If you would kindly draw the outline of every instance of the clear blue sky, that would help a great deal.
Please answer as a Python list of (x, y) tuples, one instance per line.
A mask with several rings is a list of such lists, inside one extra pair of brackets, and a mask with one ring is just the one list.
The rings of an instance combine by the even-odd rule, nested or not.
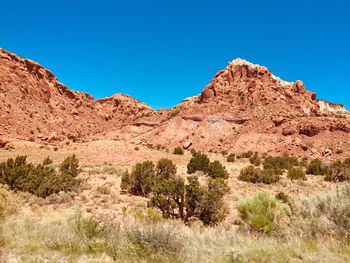
[(73, 89), (88, 92), (96, 98), (100, 98), (120, 92), (129, 94), (147, 103), (156, 108), (173, 106), (186, 97), (198, 94), (218, 70), (224, 68), (229, 61), (237, 57), (241, 57), (258, 64), (265, 65), (277, 75), (289, 81), (300, 79), (305, 82), (307, 89), (317, 92), (319, 98), (344, 104), (350, 109), (350, 1), (346, 0), (282, 0), (253, 0), (247, 1), (221, 0), (178, 0), (174, 1), (158, 0), (90, 1), (86, 0), (36, 1), (0, 0), (0, 47), (37, 61), (52, 71), (64, 83)]

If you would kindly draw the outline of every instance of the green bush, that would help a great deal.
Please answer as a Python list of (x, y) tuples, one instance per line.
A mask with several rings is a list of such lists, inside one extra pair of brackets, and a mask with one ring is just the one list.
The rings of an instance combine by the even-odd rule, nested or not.
[(271, 169), (263, 169), (262, 172), (262, 177), (261, 182), (265, 184), (272, 184), (278, 182), (280, 180), (280, 176), (278, 172), (275, 171), (277, 170)]
[(131, 175), (127, 172), (122, 175), (121, 182), (121, 189), (135, 195), (139, 195), (147, 197), (150, 196), (149, 206), (158, 208), (164, 218), (178, 219), (187, 222), (195, 218), (199, 219), (206, 225), (214, 225), (223, 220), (226, 215), (226, 210), (223, 198), (228, 191), (228, 187), (224, 179), (228, 177), (226, 169), (217, 161), (211, 163), (209, 171), (211, 177), (217, 179), (209, 179), (208, 186), (201, 186), (198, 181), (198, 177), (190, 176), (186, 185), (184, 179), (176, 176), (176, 166), (171, 160), (165, 159), (160, 159), (156, 166), (150, 161), (139, 163), (134, 166)]
[(260, 193), (255, 196), (249, 199), (240, 202), (237, 207), (239, 214), (240, 218), (251, 228), (255, 230), (264, 232), (269, 233), (278, 228), (279, 226), (278, 224), (280, 219), (286, 215), (286, 210), (282, 203), (273, 196), (269, 194), (265, 193)]
[(133, 168), (131, 174), (127, 173), (124, 173), (121, 180), (121, 186), (122, 190), (126, 190), (135, 195), (147, 197), (151, 191), (155, 181), (155, 164), (151, 161), (146, 161), (142, 163), (137, 163)]
[(44, 166), (52, 164), (54, 162), (49, 158), (51, 157), (46, 157), (48, 158), (44, 159), (43, 164)]
[(216, 225), (224, 220), (228, 212), (223, 199), (225, 194), (229, 193), (229, 188), (226, 182), (222, 179), (210, 179), (207, 188), (203, 193), (202, 197), (201, 197), (198, 209), (199, 213), (199, 218), (205, 225), (210, 226)]
[[(0, 164), (0, 183), (7, 184), (11, 190), (28, 192), (43, 198), (55, 193), (59, 193), (61, 191), (72, 191), (77, 189), (81, 182), (81, 180), (75, 178), (78, 174), (79, 170), (78, 165), (75, 169), (73, 174), (71, 169), (64, 170), (60, 169), (60, 173), (57, 173), (54, 168), (48, 166), (49, 158), (44, 159), (43, 164), (35, 165), (26, 162), (26, 156), (18, 156), (14, 159), (11, 158)], [(67, 160), (71, 160), (72, 157), (68, 157), (61, 165), (61, 167), (65, 167)], [(76, 159), (76, 164), (79, 164)]]
[(273, 169), (277, 171), (282, 170), (286, 170), (294, 166), (299, 166), (299, 162), (297, 158), (288, 156), (279, 156), (275, 157), (269, 156), (265, 158), (263, 162), (263, 167), (266, 169)]
[(303, 169), (298, 167), (292, 167), (288, 169), (287, 178), (291, 179), (292, 180), (307, 180), (306, 174), (305, 173)]
[(327, 166), (322, 163), (320, 159), (313, 159), (307, 166), (306, 172), (307, 174), (318, 175), (326, 175), (329, 171)]
[(350, 181), (350, 164), (349, 159), (347, 159), (343, 161), (345, 162), (338, 161), (334, 162), (327, 170), (327, 175), (326, 173), (325, 179), (326, 181), (335, 182), (341, 182)]
[(255, 183), (259, 183), (270, 184), (278, 182), (280, 178), (279, 174), (273, 169), (265, 169), (261, 170), (260, 168), (256, 168), (252, 165), (249, 166), (241, 170), (240, 174), (238, 177), (239, 180), (247, 182)]
[(181, 147), (178, 147), (174, 148), (173, 154), (179, 155), (183, 155), (184, 153), (183, 149)]
[(254, 155), (249, 158), (250, 163), (256, 166), (259, 166), (261, 164), (261, 160), (258, 154), (259, 153), (255, 153)]
[(74, 153), (72, 156), (68, 157), (64, 160), (60, 166), (60, 171), (61, 173), (65, 173), (74, 177), (76, 177), (80, 172), (79, 166), (79, 162)]
[(227, 158), (227, 162), (235, 162), (236, 157), (235, 154), (230, 154)]
[(208, 171), (208, 166), (209, 168), (210, 161), (207, 155), (203, 153), (199, 152), (197, 152), (193, 154), (191, 159), (187, 166), (187, 172), (188, 174), (192, 174), (196, 172), (197, 171), (201, 171), (205, 173)]
[(239, 159), (247, 158), (248, 159), (253, 156), (253, 152), (251, 151), (247, 151), (249, 152), (244, 152), (237, 156), (238, 160)]
[(303, 230), (303, 236), (313, 239), (318, 236), (321, 236), (323, 241), (326, 238), (337, 239), (348, 245), (350, 241), (350, 218), (349, 214), (350, 208), (350, 186), (348, 182), (340, 187), (338, 187), (336, 191), (330, 192), (326, 194), (319, 194), (318, 196), (305, 199), (299, 207), (299, 214), (301, 219), (302, 219), (298, 227)]
[(162, 181), (169, 179), (174, 178), (177, 170), (175, 164), (169, 159), (164, 158), (159, 160), (156, 166), (150, 161), (146, 161), (142, 163), (137, 163), (133, 168), (131, 174), (127, 172), (124, 173), (121, 178), (121, 188), (123, 191), (127, 191), (133, 194), (147, 197), (151, 193), (153, 188), (162, 183)]
[(220, 162), (216, 160), (217, 161), (214, 161), (209, 164), (207, 172), (210, 177), (214, 179), (218, 178), (227, 179), (228, 179), (229, 175), (225, 167)]
[(156, 168), (156, 174), (161, 177), (167, 179), (176, 175), (177, 170), (176, 166), (171, 160), (164, 158), (158, 161)]

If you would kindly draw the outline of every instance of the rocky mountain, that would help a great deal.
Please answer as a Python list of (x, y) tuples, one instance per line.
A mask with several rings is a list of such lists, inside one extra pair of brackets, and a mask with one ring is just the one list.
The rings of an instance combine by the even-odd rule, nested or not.
[(274, 75), (265, 67), (253, 64), (241, 59), (235, 59), (223, 70), (218, 72), (211, 81), (203, 90), (200, 95), (186, 99), (167, 113), (166, 116), (159, 117), (159, 125), (142, 134), (136, 136), (137, 142), (142, 141), (153, 144), (172, 145), (181, 145), (192, 148), (219, 151), (223, 150), (236, 152), (251, 151), (267, 152), (273, 154), (295, 154), (301, 156), (305, 155), (319, 157), (341, 154), (349, 147), (350, 129), (349, 112), (341, 105), (334, 104), (317, 99), (315, 93), (306, 90), (302, 81), (290, 82), (284, 81)]
[(0, 48), (0, 134), (24, 139), (41, 140), (51, 142), (72, 139), (85, 138), (92, 135), (115, 128), (130, 122), (134, 118), (153, 111), (150, 107), (126, 95), (118, 94), (108, 98), (96, 100), (88, 94), (71, 90), (57, 80), (53, 73), (43, 67), (39, 64), (31, 60), (22, 58)]
[(52, 143), (68, 140), (117, 138), (138, 144), (159, 145), (167, 147), (179, 146), (204, 150), (236, 152), (255, 151), (273, 154), (294, 154), (299, 156), (332, 157), (341, 157), (350, 146), (350, 113), (341, 105), (333, 104), (316, 98), (316, 94), (307, 90), (302, 81), (290, 82), (282, 80), (274, 75), (265, 67), (253, 64), (242, 59), (237, 59), (228, 64), (226, 68), (218, 72), (198, 96), (187, 98), (174, 108), (154, 111), (148, 106), (126, 95), (118, 94), (105, 98), (96, 100), (88, 94), (71, 90), (59, 82), (52, 73), (34, 61), (22, 58), (0, 48), (0, 137), (8, 138), (12, 137), (21, 139)]

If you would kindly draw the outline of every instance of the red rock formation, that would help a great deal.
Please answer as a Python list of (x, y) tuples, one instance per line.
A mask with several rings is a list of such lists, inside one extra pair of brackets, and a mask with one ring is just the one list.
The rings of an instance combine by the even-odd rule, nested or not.
[(88, 94), (71, 90), (67, 87), (59, 82), (51, 72), (35, 62), (18, 56), (0, 48), (0, 134), (3, 134), (24, 139), (32, 137), (39, 140), (50, 140), (52, 141), (63, 140), (67, 138), (80, 138), (101, 132), (105, 132), (114, 127), (128, 123), (133, 119), (140, 115), (152, 112), (151, 108), (128, 96), (118, 94), (106, 99), (96, 101)]
[(317, 101), (315, 93), (306, 90), (304, 84), (299, 80), (293, 83), (284, 81), (275, 76), (265, 67), (253, 64), (241, 59), (235, 59), (223, 70), (218, 72), (211, 81), (203, 90), (199, 96), (187, 99), (171, 111), (179, 111), (175, 117), (163, 120), (162, 125), (148, 132), (145, 136), (141, 134), (136, 138), (145, 140), (149, 143), (178, 146), (191, 142), (191, 146), (197, 149), (240, 152), (249, 150), (277, 154), (284, 153), (322, 157), (321, 148), (336, 149), (349, 147), (350, 135), (350, 121), (348, 112), (340, 107)]
[(156, 145), (160, 144), (169, 147), (180, 146), (205, 150), (240, 152), (249, 150), (274, 154), (291, 154), (330, 158), (348, 154), (347, 150), (350, 148), (350, 121), (349, 114), (342, 106), (316, 100), (316, 94), (306, 90), (302, 81), (290, 82), (284, 81), (275, 76), (265, 67), (253, 64), (241, 59), (234, 60), (223, 70), (218, 72), (198, 96), (187, 98), (174, 108), (154, 111), (148, 106), (126, 95), (119, 94), (96, 101), (88, 94), (71, 90), (59, 82), (53, 74), (37, 63), (0, 49), (0, 135), (25, 139), (32, 137), (37, 140), (44, 140), (50, 143), (66, 139), (89, 138), (101, 139), (106, 138), (116, 138)]

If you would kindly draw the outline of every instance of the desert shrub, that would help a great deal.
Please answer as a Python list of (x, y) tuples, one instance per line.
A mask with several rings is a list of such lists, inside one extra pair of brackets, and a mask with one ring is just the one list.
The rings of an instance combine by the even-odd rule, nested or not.
[(155, 166), (153, 162), (151, 161), (145, 161), (142, 163), (137, 163), (133, 168), (129, 179), (125, 179), (124, 184), (127, 180), (131, 184), (128, 184), (127, 188), (130, 192), (131, 193), (135, 195), (145, 196), (146, 197), (150, 193), (152, 188), (154, 184), (155, 176), (155, 172), (154, 170)]
[(187, 179), (189, 183), (186, 186), (185, 203), (186, 213), (185, 217), (185, 221), (190, 221), (194, 218), (198, 218), (206, 225), (215, 225), (224, 220), (227, 214), (227, 210), (223, 200), (224, 195), (229, 192), (229, 188), (226, 182), (222, 179), (210, 179), (207, 187), (201, 185), (198, 180), (198, 176), (191, 176)]
[(290, 213), (288, 213), (289, 216), (294, 215), (297, 213), (297, 208), (295, 203), (292, 197), (291, 197), (287, 194), (283, 192), (280, 192), (275, 195), (276, 199), (289, 206), (290, 210)]
[(136, 151), (140, 150), (139, 149), (139, 147), (137, 146), (133, 149)]
[(252, 165), (249, 166), (245, 168), (244, 168), (240, 171), (240, 175), (238, 177), (239, 180), (247, 182), (257, 183), (261, 181), (261, 176), (262, 170), (258, 168), (256, 168)]
[(209, 167), (210, 161), (207, 155), (203, 153), (199, 152), (197, 152), (193, 154), (191, 159), (187, 166), (187, 172), (188, 174), (192, 174), (196, 172), (197, 171), (207, 172)]
[(278, 224), (280, 219), (286, 215), (286, 211), (282, 203), (273, 196), (269, 194), (265, 193), (260, 193), (249, 199), (244, 200), (239, 203), (237, 207), (239, 214), (240, 218), (251, 228), (255, 230), (264, 232), (269, 233), (278, 228), (279, 226)]
[(76, 177), (79, 173), (80, 171), (79, 166), (79, 162), (74, 153), (73, 155), (68, 157), (61, 163), (60, 167), (60, 171), (61, 173), (65, 173), (74, 177)]
[(188, 222), (196, 218), (202, 221), (206, 225), (215, 225), (220, 222), (223, 221), (227, 213), (223, 198), (228, 191), (227, 183), (222, 179), (210, 179), (207, 186), (201, 186), (198, 181), (198, 177), (194, 176), (190, 176), (188, 179), (189, 183), (185, 185), (184, 179), (175, 177), (161, 181), (153, 188), (153, 195), (149, 203), (150, 206), (159, 208), (164, 218), (180, 219), (186, 222)]
[(213, 179), (218, 178), (228, 179), (229, 176), (227, 171), (225, 167), (218, 161), (214, 161), (210, 163), (207, 170), (208, 175)]
[(120, 186), (122, 191), (129, 191), (130, 187), (133, 182), (132, 183), (132, 178), (128, 171), (126, 171), (122, 174), (121, 178), (121, 182)]
[(104, 237), (108, 232), (108, 227), (95, 217), (83, 217), (81, 213), (77, 213), (77, 214), (74, 219), (75, 219), (75, 223), (73, 228), (76, 235), (83, 239), (91, 239)]
[(180, 218), (184, 221), (184, 198), (185, 184), (183, 178), (169, 178), (161, 181), (157, 183), (153, 190), (153, 197), (151, 198), (150, 205), (159, 209), (165, 218)]
[(121, 171), (115, 167), (111, 165), (107, 165), (109, 166), (104, 166), (100, 172), (104, 174), (114, 175), (118, 175), (117, 176), (121, 174)]
[(283, 193), (285, 192), (280, 192), (276, 194), (275, 197), (279, 200), (284, 203), (286, 203), (290, 197), (288, 196), (290, 195)]
[(261, 164), (261, 160), (258, 154), (259, 153), (255, 153), (254, 155), (249, 158), (250, 163), (256, 166), (259, 166)]
[(292, 180), (305, 180), (303, 181), (307, 180), (307, 178), (305, 173), (303, 169), (298, 167), (292, 167), (288, 169), (287, 177)]
[(303, 235), (307, 237), (313, 238), (316, 236), (327, 236), (338, 239), (348, 245), (350, 241), (350, 186), (348, 183), (340, 187), (338, 187), (336, 191), (331, 193), (323, 194), (303, 200), (303, 201), (299, 206), (299, 215), (302, 220), (298, 226), (303, 230)]
[(247, 151), (249, 152), (244, 152), (238, 155), (237, 158), (240, 159), (247, 158), (248, 159), (253, 156), (253, 152), (251, 151)]
[(210, 179), (207, 186), (201, 186), (198, 181), (198, 177), (189, 177), (187, 186), (184, 179), (176, 176), (176, 166), (171, 160), (165, 159), (160, 159), (156, 166), (150, 161), (146, 161), (135, 165), (131, 174), (126, 172), (121, 179), (121, 189), (136, 195), (146, 196), (150, 196), (149, 206), (158, 208), (164, 218), (178, 219), (187, 222), (193, 218), (199, 219), (206, 225), (214, 225), (223, 220), (226, 215), (226, 211), (223, 198), (228, 189), (227, 183), (223, 180), (227, 177), (227, 170), (218, 162), (213, 162), (211, 169), (211, 176), (218, 179)]
[(235, 154), (230, 154), (227, 158), (227, 162), (235, 162), (236, 157)]
[(145, 258), (145, 256), (153, 255), (156, 253), (168, 253), (172, 255), (182, 250), (183, 244), (181, 239), (181, 235), (174, 226), (168, 224), (154, 223), (143, 223), (141, 224), (132, 224), (129, 228), (125, 229), (125, 234), (130, 247), (134, 253), (141, 257)]
[(7, 184), (11, 190), (28, 192), (43, 198), (55, 193), (62, 191), (69, 191), (76, 190), (82, 181), (75, 178), (79, 170), (77, 167), (77, 172), (74, 176), (70, 173), (64, 172), (57, 173), (54, 168), (47, 165), (48, 159), (44, 160), (43, 164), (35, 165), (26, 162), (26, 156), (18, 156), (14, 159), (11, 158), (0, 164), (0, 183)]
[(161, 213), (157, 210), (151, 207), (151, 208), (144, 209), (140, 209), (136, 210), (133, 214), (134, 218), (138, 220), (139, 222), (150, 223), (157, 223), (163, 221), (163, 217)]
[(325, 175), (325, 179), (326, 181), (335, 182), (341, 182), (350, 181), (350, 163), (348, 159), (347, 159), (343, 161), (345, 162), (338, 161), (334, 162), (327, 170), (327, 174)]
[(49, 165), (53, 163), (53, 161), (49, 158), (51, 157), (48, 157), (44, 159), (43, 163), (44, 167), (45, 165)]
[(306, 172), (307, 174), (318, 175), (326, 175), (328, 172), (328, 167), (324, 164), (322, 163), (320, 159), (314, 159), (307, 165)]
[(159, 188), (163, 181), (174, 178), (176, 174), (177, 169), (175, 164), (169, 159), (164, 158), (159, 160), (156, 166), (150, 161), (146, 161), (142, 163), (137, 163), (133, 168), (131, 174), (127, 172), (124, 173), (121, 178), (121, 190), (128, 191), (134, 195), (147, 196), (151, 193), (153, 188)]
[(279, 174), (273, 169), (265, 169), (261, 170), (260, 168), (256, 168), (252, 165), (249, 166), (241, 170), (240, 174), (238, 178), (238, 179), (242, 181), (254, 183), (261, 183), (270, 184), (278, 182), (280, 178)]
[(178, 147), (174, 148), (173, 154), (179, 155), (183, 155), (184, 153), (183, 149), (181, 147)]
[(176, 108), (174, 109), (169, 113), (168, 117), (169, 119), (173, 118), (178, 115), (181, 110), (181, 108)]
[(272, 184), (278, 182), (280, 180), (280, 176), (279, 173), (275, 172), (277, 171), (273, 169), (263, 169), (262, 172), (262, 177), (261, 182), (265, 184)]
[(204, 192), (200, 200), (198, 212), (199, 212), (199, 219), (206, 225), (211, 226), (216, 225), (224, 220), (228, 212), (223, 199), (225, 194), (229, 193), (229, 188), (226, 182), (222, 179), (210, 179), (207, 188)]
[(273, 169), (277, 171), (282, 170), (286, 170), (290, 168), (291, 167), (300, 165), (299, 164), (298, 159), (294, 157), (286, 156), (279, 156), (275, 157), (269, 156), (265, 158), (263, 162), (263, 167), (266, 169)]
[(107, 184), (103, 184), (105, 185), (101, 185), (96, 188), (96, 191), (101, 194), (105, 195), (109, 195), (111, 192), (110, 186)]
[(20, 207), (24, 202), (24, 201), (12, 192), (9, 190), (8, 186), (0, 184), (0, 224), (3, 219), (4, 219), (16, 213)]
[(156, 168), (156, 173), (158, 177), (167, 178), (169, 178), (176, 175), (177, 170), (176, 166), (171, 160), (164, 158), (158, 161)]

